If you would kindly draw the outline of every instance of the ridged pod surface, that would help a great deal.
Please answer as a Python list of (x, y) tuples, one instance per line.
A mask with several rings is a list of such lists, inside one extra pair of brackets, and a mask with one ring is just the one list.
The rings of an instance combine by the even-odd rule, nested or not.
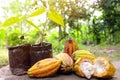
[(73, 54), (73, 58), (75, 61), (80, 58), (83, 57), (88, 57), (89, 59), (89, 57), (93, 59), (95, 59), (95, 55), (94, 54), (89, 52), (90, 51), (84, 50), (76, 50)]
[(94, 76), (100, 78), (110, 78), (114, 76), (116, 70), (114, 66), (113, 67), (113, 63), (112, 65), (108, 58), (104, 57), (99, 57), (94, 60), (94, 65), (95, 69)]
[(60, 72), (65, 73), (67, 73), (71, 71), (73, 67), (73, 61), (71, 57), (66, 53), (61, 53), (55, 56), (56, 59), (57, 57), (57, 59), (62, 61), (60, 69)]
[(58, 60), (54, 58), (48, 58), (41, 60), (36, 63), (29, 69), (28, 68), (28, 72), (27, 72), (30, 77), (47, 77), (52, 75), (56, 73), (59, 69), (61, 64), (61, 60)]
[(66, 42), (64, 46), (64, 53), (67, 53), (71, 58), (73, 53), (73, 52), (77, 50), (78, 50), (77, 44), (74, 39), (70, 38), (66, 41)]

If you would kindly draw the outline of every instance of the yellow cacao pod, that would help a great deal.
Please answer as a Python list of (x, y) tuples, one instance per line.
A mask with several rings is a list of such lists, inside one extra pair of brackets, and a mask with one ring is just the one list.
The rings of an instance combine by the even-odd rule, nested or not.
[(94, 67), (95, 69), (94, 76), (100, 78), (110, 78), (114, 76), (116, 68), (115, 70), (115, 67), (110, 63), (112, 62), (108, 61), (110, 60), (105, 57), (99, 57), (95, 59), (94, 62)]
[(46, 77), (50, 76), (54, 74), (58, 71), (61, 64), (61, 60), (58, 60), (54, 58), (48, 58), (41, 60), (36, 63), (29, 69), (28, 68), (28, 72), (27, 72), (30, 77)]
[(93, 59), (86, 57), (81, 57), (83, 58), (79, 58), (75, 63), (74, 68), (75, 73), (79, 76), (84, 77), (90, 79), (94, 72), (93, 61)]
[(73, 57), (75, 61), (80, 58), (83, 57), (89, 57), (87, 58), (91, 57), (89, 58), (95, 59), (95, 55), (94, 54), (89, 52), (90, 51), (84, 50), (77, 50), (73, 53)]

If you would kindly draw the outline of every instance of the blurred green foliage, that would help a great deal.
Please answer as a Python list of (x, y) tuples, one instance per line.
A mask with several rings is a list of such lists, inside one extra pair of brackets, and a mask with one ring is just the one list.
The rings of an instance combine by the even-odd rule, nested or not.
[[(18, 29), (16, 29), (11, 32), (9, 32), (8, 39), (8, 45), (11, 46), (15, 46), (23, 44), (28, 44), (26, 43), (34, 44), (38, 38), (39, 36), (39, 31), (35, 30), (37, 29), (32, 30), (29, 32), (28, 33), (24, 32), (21, 34), (21, 31)], [(20, 39), (21, 36), (24, 36), (24, 39)]]
[(6, 39), (6, 30), (4, 29), (0, 29), (0, 47), (2, 47), (6, 45), (6, 41), (5, 43)]
[[(50, 8), (54, 8), (55, 10), (63, 15), (65, 24), (65, 27), (61, 27), (61, 26), (54, 23), (50, 20), (47, 17), (47, 22), (44, 23), (43, 26), (39, 19), (37, 21), (36, 19), (40, 17), (37, 17), (29, 19), (31, 21), (36, 22), (35, 24), (39, 22), (40, 23), (36, 26), (40, 26), (39, 27), (41, 31), (44, 27), (46, 29), (42, 32), (48, 33), (47, 34), (44, 41), (45, 41), (49, 42), (53, 44), (53, 48), (55, 51), (62, 52), (63, 50), (64, 44), (66, 40), (70, 37), (74, 38), (78, 44), (79, 45), (85, 44), (88, 45), (93, 44), (91, 45), (100, 44), (116, 44), (120, 43), (120, 35), (119, 37), (120, 31), (120, 15), (120, 2), (117, 0), (96, 0), (93, 4), (89, 4), (89, 0), (69, 0), (71, 1), (65, 0), (48, 0), (48, 5), (49, 3)], [(41, 36), (39, 36), (39, 31), (31, 27), (31, 25), (29, 25), (23, 20), (20, 24), (20, 22), (17, 24), (11, 27), (10, 26), (8, 32), (7, 30), (8, 38), (8, 46), (12, 46), (28, 43), (34, 44)], [(8, 14), (6, 14), (12, 12), (12, 15), (16, 15), (15, 14), (18, 16), (25, 15), (29, 14), (40, 7), (40, 4), (36, 0), (32, 2), (31, 0), (28, 0), (23, 3), (22, 2), (18, 0), (15, 0), (10, 2), (9, 7), (3, 7), (5, 15), (7, 15), (3, 18), (7, 19), (8, 18)], [(6, 40), (6, 30), (0, 27), (0, 39), (1, 43), (0, 44), (1, 46), (5, 46), (7, 41)], [(40, 2), (42, 5), (43, 6), (47, 7), (46, 1), (45, 0), (41, 0)], [(101, 12), (103, 13), (99, 16), (94, 15), (95, 10), (96, 11)], [(23, 34), (25, 38), (24, 40), (20, 40), (20, 38), (18, 37), (22, 36)], [(18, 4), (19, 4), (17, 7), (15, 6)], [(23, 29), (21, 30), (21, 25)], [(27, 12), (31, 11), (30, 12), (30, 13)], [(4, 22), (2, 21), (0, 21), (0, 22)]]

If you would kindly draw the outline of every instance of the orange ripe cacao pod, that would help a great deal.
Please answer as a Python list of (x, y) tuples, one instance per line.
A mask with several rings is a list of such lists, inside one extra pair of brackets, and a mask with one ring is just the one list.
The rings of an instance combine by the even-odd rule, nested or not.
[(70, 38), (66, 41), (66, 42), (64, 46), (64, 53), (67, 53), (71, 58), (73, 53), (73, 52), (77, 50), (78, 50), (77, 44), (74, 39)]

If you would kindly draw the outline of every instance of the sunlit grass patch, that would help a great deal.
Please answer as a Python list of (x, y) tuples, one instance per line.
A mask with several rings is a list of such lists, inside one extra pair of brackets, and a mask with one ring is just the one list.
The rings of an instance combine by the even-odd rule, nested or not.
[(105, 54), (101, 52), (99, 52), (95, 53), (95, 55), (96, 57), (105, 56), (107, 57), (106, 54)]
[(120, 61), (120, 54), (114, 54), (110, 55), (110, 60), (113, 61)]
[(95, 56), (98, 57), (103, 56), (108, 58), (109, 59), (111, 60), (109, 61), (120, 61), (120, 54), (115, 54), (117, 53), (113, 54), (101, 53), (95, 53)]
[(8, 58), (7, 49), (0, 49), (0, 66), (3, 66), (8, 64)]

